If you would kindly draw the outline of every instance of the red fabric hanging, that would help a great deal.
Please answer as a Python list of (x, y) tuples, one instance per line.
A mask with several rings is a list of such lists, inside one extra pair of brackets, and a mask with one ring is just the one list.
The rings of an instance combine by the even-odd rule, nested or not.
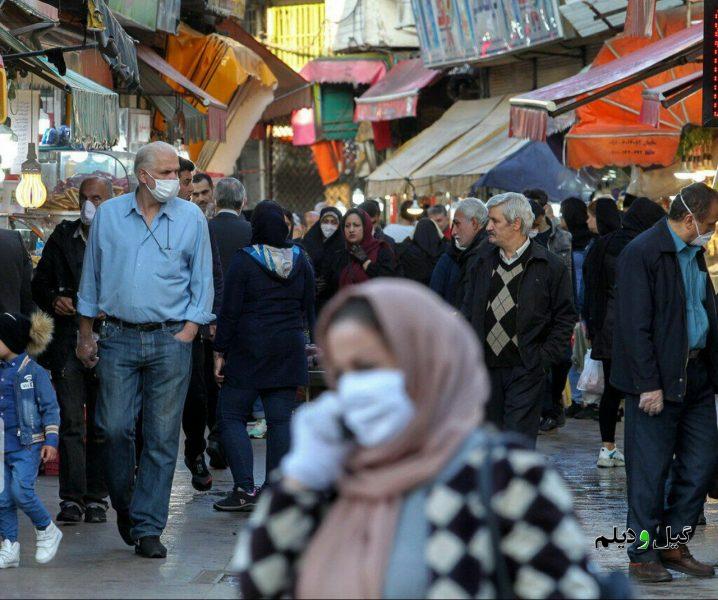
[(378, 151), (393, 147), (393, 142), (391, 132), (390, 121), (377, 121), (371, 123), (373, 131), (375, 149)]

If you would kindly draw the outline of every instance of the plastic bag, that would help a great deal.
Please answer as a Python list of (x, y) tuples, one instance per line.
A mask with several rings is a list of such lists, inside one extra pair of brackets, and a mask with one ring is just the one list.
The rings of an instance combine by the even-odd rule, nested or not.
[(576, 387), (581, 391), (593, 394), (602, 394), (604, 390), (604, 379), (603, 366), (601, 361), (597, 361), (591, 358), (591, 349), (586, 352), (584, 359), (584, 367)]

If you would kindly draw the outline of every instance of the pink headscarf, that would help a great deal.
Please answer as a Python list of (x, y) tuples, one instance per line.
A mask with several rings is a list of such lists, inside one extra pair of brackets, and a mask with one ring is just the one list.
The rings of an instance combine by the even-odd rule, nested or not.
[(333, 386), (335, 378), (326, 344), (328, 325), (336, 311), (351, 297), (364, 297), (373, 309), (381, 326), (382, 332), (406, 377), (407, 391), (416, 406), (416, 416), (404, 431), (392, 441), (376, 448), (360, 448), (349, 458), (346, 475), (338, 483), (338, 496), (306, 550), (297, 585), (297, 597), (302, 598), (380, 598), (387, 566), (393, 544), (399, 510), (405, 494), (433, 478), (451, 458), (465, 439), (483, 421), (483, 407), (488, 397), (490, 385), (480, 349), (470, 325), (424, 286), (404, 280), (377, 279), (361, 285), (345, 288), (331, 301), (323, 312), (317, 329), (319, 345), (324, 349), (328, 383)]

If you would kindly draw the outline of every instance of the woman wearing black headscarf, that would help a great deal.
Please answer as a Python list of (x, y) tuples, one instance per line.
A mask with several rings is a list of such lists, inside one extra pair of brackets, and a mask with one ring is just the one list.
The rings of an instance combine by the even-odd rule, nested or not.
[(624, 465), (624, 457), (615, 445), (616, 422), (622, 394), (610, 384), (612, 343), (615, 318), (615, 291), (616, 265), (619, 254), (636, 236), (654, 225), (666, 216), (665, 212), (659, 204), (643, 196), (635, 199), (624, 216), (621, 228), (601, 238), (596, 245), (596, 251), (592, 250), (587, 266), (593, 273), (586, 272), (586, 279), (589, 283), (586, 295), (587, 303), (586, 319), (589, 338), (592, 343), (592, 358), (603, 362), (605, 386), (599, 407), (599, 417), (602, 445), (597, 462), (597, 467), (619, 467)]
[(218, 510), (234, 511), (251, 509), (256, 503), (256, 489), (254, 483), (252, 450), (246, 427), (255, 400), (259, 395), (264, 407), (267, 424), (266, 475), (277, 466), (289, 447), (289, 425), (298, 387), (308, 385), (305, 328), (313, 332), (315, 287), (313, 270), (304, 252), (288, 240), (289, 230), (281, 207), (273, 201), (263, 201), (254, 209), (251, 222), (253, 231), (251, 244), (235, 254), (227, 274), (223, 304), (217, 321), (215, 375), (222, 386), (218, 406), (218, 425), (223, 446), (234, 480), (234, 490), (213, 506)]
[(433, 271), (441, 255), (446, 251), (447, 241), (435, 223), (430, 218), (422, 218), (417, 224), (412, 238), (408, 238), (398, 246), (397, 252), (403, 275), (407, 278), (429, 286)]
[(574, 289), (574, 301), (579, 314), (583, 304), (583, 276), (582, 269), (588, 246), (595, 237), (588, 228), (588, 214), (587, 205), (578, 198), (573, 197), (565, 200), (561, 203), (561, 224), (564, 229), (568, 230), (572, 237), (572, 277)]

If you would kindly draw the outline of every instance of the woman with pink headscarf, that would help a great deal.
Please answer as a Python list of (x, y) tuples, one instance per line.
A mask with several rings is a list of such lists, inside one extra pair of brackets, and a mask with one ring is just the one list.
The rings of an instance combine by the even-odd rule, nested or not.
[(572, 498), (563, 481), (537, 454), (482, 428), (489, 383), (480, 350), (468, 324), (440, 299), (414, 282), (381, 279), (343, 289), (325, 308), (316, 331), (322, 349), (330, 392), (298, 410), (294, 417), (292, 447), (239, 539), (234, 565), (241, 577), (242, 597), (357, 598), (482, 597), (599, 598), (599, 584), (590, 571), (584, 538), (572, 509)]

